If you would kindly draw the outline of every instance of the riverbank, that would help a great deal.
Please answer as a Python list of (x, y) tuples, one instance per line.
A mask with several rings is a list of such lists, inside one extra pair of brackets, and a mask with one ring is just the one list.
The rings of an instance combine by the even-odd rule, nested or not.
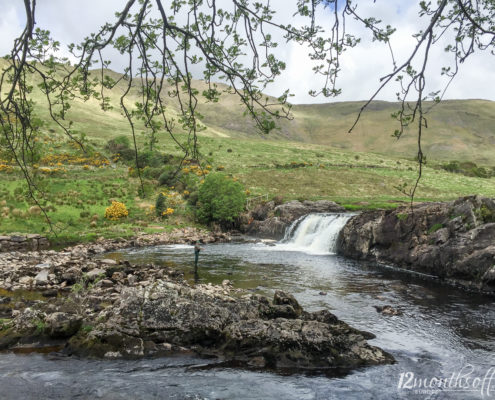
[(350, 258), (387, 264), (437, 277), (450, 284), (477, 291), (495, 294), (495, 200), (479, 196), (467, 196), (451, 202), (439, 203), (426, 203), (418, 205), (413, 208), (403, 207), (393, 210), (367, 211), (351, 218), (341, 232), (338, 248), (340, 254)]
[(339, 367), (352, 368), (393, 362), (392, 356), (366, 342), (375, 335), (352, 328), (327, 311), (305, 312), (292, 295), (277, 290), (273, 299), (231, 287), (228, 281), (216, 286), (209, 284), (189, 285), (177, 271), (152, 264), (140, 265), (93, 257), (98, 253), (125, 247), (169, 243), (190, 243), (194, 240), (212, 241), (229, 240), (209, 233), (193, 230), (185, 232), (176, 232), (169, 235), (137, 238), (134, 243), (126, 241), (104, 241), (94, 244), (75, 246), (60, 252), (48, 251), (0, 254), (0, 349), (22, 352), (59, 350), (68, 355), (103, 358), (139, 358), (191, 353), (238, 362), (242, 365), (257, 368), (323, 369)]

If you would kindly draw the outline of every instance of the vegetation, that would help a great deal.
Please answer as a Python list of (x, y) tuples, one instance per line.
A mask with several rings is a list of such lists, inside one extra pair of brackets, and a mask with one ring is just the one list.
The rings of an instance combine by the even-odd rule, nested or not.
[(431, 234), (443, 228), (444, 226), (444, 225), (440, 223), (436, 223), (429, 228), (427, 232), (429, 234)]
[[(35, 102), (31, 94), (35, 86), (46, 100), (48, 114), (66, 136), (85, 152), (92, 149), (85, 144), (86, 134), (74, 128), (70, 114), (71, 107), (79, 98), (84, 101), (95, 100), (104, 111), (111, 108), (111, 98), (106, 91), (122, 84), (118, 104), (128, 123), (134, 150), (135, 170), (141, 186), (139, 193), (144, 198), (146, 191), (141, 169), (150, 164), (148, 157), (139, 157), (136, 129), (143, 128), (148, 155), (152, 156), (160, 132), (166, 132), (181, 149), (183, 158), (199, 159), (198, 133), (202, 131), (201, 116), (197, 109), (198, 97), (215, 104), (224, 93), (235, 94), (260, 131), (267, 134), (275, 129), (275, 119), (292, 118), (288, 89), (273, 101), (262, 94), (263, 90), (279, 76), (286, 66), (274, 50), (278, 44), (275, 38), (282, 36), (286, 43), (296, 43), (310, 49), (313, 70), (325, 78), (324, 87), (317, 91), (311, 91), (311, 95), (337, 96), (341, 92), (337, 85), (337, 78), (341, 71), (340, 57), (344, 51), (359, 44), (360, 38), (346, 30), (346, 20), (351, 18), (371, 32), (374, 41), (385, 43), (391, 49), (393, 62), (389, 73), (383, 76), (375, 94), (361, 108), (350, 130), (355, 127), (363, 111), (386, 85), (395, 81), (399, 86), (397, 97), (401, 106), (392, 116), (399, 122), (392, 136), (400, 138), (409, 126), (416, 126), (418, 145), (416, 158), (419, 166), (418, 178), (409, 189), (409, 196), (414, 197), (425, 161), (421, 138), (427, 126), (425, 99), (440, 102), (442, 92), (426, 93), (425, 88), (431, 48), (441, 42), (456, 68), (445, 66), (441, 73), (452, 79), (456, 76), (459, 66), (476, 51), (493, 51), (495, 33), (493, 29), (493, 0), (442, 0), (435, 2), (418, 1), (418, 13), (425, 21), (425, 28), (416, 34), (417, 45), (403, 60), (396, 60), (390, 40), (396, 29), (371, 16), (361, 14), (356, 2), (320, 1), (301, 0), (295, 4), (293, 24), (278, 20), (276, 11), (267, 3), (233, 0), (218, 8), (214, 1), (173, 2), (164, 6), (162, 0), (128, 0), (116, 14), (116, 20), (103, 25), (99, 31), (88, 35), (81, 44), (69, 44), (68, 50), (77, 61), (72, 65), (58, 53), (60, 42), (52, 38), (49, 31), (35, 27), (37, 13), (36, 0), (25, 0), (26, 26), (7, 57), (8, 63), (0, 78), (0, 109), (1, 151), (20, 168), (28, 186), (28, 195), (48, 219), (46, 211), (39, 202), (42, 192), (33, 169), (40, 156), (37, 143), (44, 121), (35, 115)], [(106, 52), (112, 49), (129, 56), (122, 80), (117, 78), (106, 70), (110, 63), (106, 58)], [(191, 72), (194, 68), (202, 71), (206, 88), (201, 92), (194, 87)], [(319, 25), (319, 11), (334, 20), (328, 32)], [(168, 111), (167, 96), (179, 104), (177, 119)], [(140, 100), (130, 106), (128, 95), (137, 88), (132, 85), (137, 81)], [(121, 144), (128, 160), (132, 156), (125, 143)], [(100, 73), (90, 71), (95, 63), (99, 63)], [(176, 135), (186, 133), (186, 140), (178, 141)], [(226, 88), (219, 87), (218, 82), (226, 83)]]
[[(0, 192), (1, 232), (45, 233), (61, 241), (132, 235), (137, 231), (158, 231), (195, 222), (194, 216), (204, 223), (232, 224), (245, 206), (245, 196), (267, 195), (274, 199), (332, 199), (351, 209), (390, 207), (407, 200), (406, 193), (418, 200), (446, 200), (473, 193), (495, 196), (491, 145), (494, 103), (483, 101), (441, 103), (426, 124), (426, 114), (440, 99), (441, 93), (424, 94), (428, 54), (436, 36), (441, 34), (457, 67), (476, 50), (493, 50), (495, 34), (489, 18), (494, 0), (419, 2), (420, 14), (427, 20), (426, 29), (418, 34), (415, 52), (392, 68), (373, 98), (392, 80), (399, 81), (398, 103), (351, 103), (292, 107), (288, 104), (289, 90), (274, 99), (261, 93), (286, 68), (283, 60), (276, 58), (273, 30), (285, 36), (285, 40), (310, 47), (313, 59), (323, 61), (314, 71), (328, 78), (319, 94), (336, 97), (340, 92), (336, 82), (342, 52), (358, 44), (360, 39), (344, 31), (344, 20), (351, 16), (371, 30), (375, 40), (388, 44), (395, 29), (372, 18), (362, 18), (352, 2), (321, 2), (297, 1), (296, 14), (305, 20), (299, 27), (280, 23), (268, 5), (257, 2), (232, 0), (224, 9), (208, 6), (203, 2), (173, 2), (167, 10), (160, 1), (128, 0), (114, 22), (104, 25), (100, 31), (68, 49), (77, 60), (74, 65), (56, 55), (60, 45), (46, 30), (35, 28), (35, 1), (26, 0), (26, 28), (5, 60), (0, 60)], [(129, 66), (120, 74), (109, 70), (104, 52), (111, 47), (129, 56)], [(336, 23), (329, 33), (318, 27), (316, 10), (321, 6), (333, 8)], [(190, 69), (203, 70), (202, 81), (193, 81)], [(269, 140), (251, 136), (255, 129), (265, 134), (270, 132)], [(422, 141), (422, 133), (427, 125), (434, 134)], [(384, 123), (392, 113), (398, 130)], [(453, 115), (467, 119), (465, 125), (450, 121)], [(361, 112), (370, 107), (374, 111), (365, 122)], [(447, 68), (442, 72), (452, 79), (458, 72)], [(402, 141), (390, 142), (389, 132)], [(480, 209), (483, 219), (493, 218)], [(417, 72), (411, 65), (423, 65)], [(247, 123), (243, 113), (253, 118)], [(180, 19), (186, 12), (191, 18)], [(91, 70), (96, 63), (100, 70)]]
[[(370, 153), (360, 153), (327, 146), (275, 140), (210, 137), (201, 137), (201, 153), (206, 155), (204, 164), (198, 164), (193, 160), (184, 160), (180, 179), (173, 186), (161, 186), (155, 178), (143, 178), (148, 192), (146, 200), (138, 198), (139, 179), (129, 168), (129, 164), (123, 159), (114, 160), (110, 151), (97, 153), (88, 158), (61, 136), (51, 140), (52, 135), (41, 136), (41, 150), (44, 155), (38, 165), (38, 178), (45, 195), (41, 200), (55, 227), (58, 236), (51, 234), (40, 210), (27, 194), (28, 190), (18, 167), (11, 163), (11, 172), (0, 171), (0, 233), (20, 232), (46, 234), (54, 242), (93, 240), (99, 237), (130, 237), (141, 231), (151, 233), (195, 224), (195, 207), (201, 182), (206, 176), (221, 175), (233, 182), (234, 177), (249, 193), (249, 199), (266, 194), (275, 201), (329, 199), (340, 203), (350, 210), (391, 207), (407, 202), (408, 198), (396, 189), (402, 182), (415, 180), (415, 161)], [(426, 166), (418, 193), (418, 201), (450, 200), (460, 196), (475, 193), (495, 197), (495, 178), (470, 177), (445, 171), (432, 161)], [(105, 209), (111, 205), (111, 200), (125, 204), (129, 216), (116, 222), (105, 219)], [(156, 144), (155, 153), (167, 154), (176, 169), (181, 149), (173, 147), (173, 141), (163, 140)], [(173, 208), (173, 213), (163, 216), (156, 213), (156, 200), (161, 193), (164, 200), (163, 212)], [(89, 140), (96, 149), (100, 146), (96, 139), (88, 135)], [(107, 139), (100, 145), (105, 147)]]
[(242, 186), (235, 178), (231, 179), (219, 173), (215, 173), (208, 176), (204, 181), (199, 190), (197, 208), (197, 214), (200, 221), (204, 223), (216, 222), (224, 225), (233, 224), (236, 218), (238, 218), (244, 209), (246, 199), (246, 195)]
[(123, 218), (127, 217), (129, 213), (124, 203), (118, 202), (113, 200), (111, 206), (106, 208), (105, 213), (105, 218), (112, 221), (116, 221), (122, 218)]

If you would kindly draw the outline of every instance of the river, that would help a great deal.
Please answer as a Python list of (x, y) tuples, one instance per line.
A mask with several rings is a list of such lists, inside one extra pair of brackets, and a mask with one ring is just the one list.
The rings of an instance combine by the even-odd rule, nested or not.
[[(495, 398), (495, 309), (493, 298), (462, 291), (429, 279), (391, 268), (376, 266), (345, 259), (324, 248), (329, 243), (302, 242), (316, 229), (329, 229), (329, 223), (316, 227), (300, 225), (287, 243), (277, 244), (254, 242), (204, 245), (200, 257), (199, 282), (219, 284), (225, 279), (231, 280), (235, 287), (245, 288), (257, 293), (272, 295), (276, 288), (291, 292), (307, 311), (327, 309), (352, 326), (374, 333), (377, 337), (369, 342), (390, 352), (397, 360), (397, 364), (359, 369), (348, 374), (283, 374), (218, 365), (215, 360), (207, 360), (189, 356), (133, 361), (108, 361), (79, 359), (54, 355), (18, 355), (10, 353), (0, 354), (0, 399), (69, 399), (271, 399), (464, 399)], [(137, 263), (153, 263), (184, 270), (186, 279), (195, 284), (192, 270), (192, 246), (172, 245), (137, 249), (130, 249), (107, 255)], [(403, 311), (403, 315), (391, 316), (379, 314), (373, 306), (390, 305)], [(300, 229), (307, 229), (302, 236)]]

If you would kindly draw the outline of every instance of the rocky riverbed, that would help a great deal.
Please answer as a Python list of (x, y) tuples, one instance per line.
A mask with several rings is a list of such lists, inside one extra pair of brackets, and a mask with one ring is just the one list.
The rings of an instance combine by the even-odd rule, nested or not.
[(413, 208), (405, 207), (387, 211), (381, 210), (364, 212), (350, 219), (341, 232), (339, 244), (339, 253), (347, 257), (360, 260), (369, 260), (392, 265), (438, 277), (448, 282), (467, 288), (495, 294), (495, 200), (479, 196), (468, 196), (451, 202), (437, 203), (426, 203), (418, 205)]
[(194, 230), (186, 230), (164, 235), (144, 236), (133, 241), (101, 241), (95, 244), (75, 246), (59, 252), (52, 251), (0, 253), (0, 349), (21, 352), (59, 350), (66, 354), (102, 358), (129, 358), (152, 357), (191, 352), (199, 355), (239, 362), (243, 365), (258, 368), (324, 369), (338, 367), (349, 368), (394, 362), (391, 355), (367, 343), (372, 334), (354, 329), (326, 310), (309, 313), (302, 309), (292, 295), (277, 290), (273, 299), (233, 288), (228, 280), (221, 285), (199, 284), (192, 286), (185, 282), (180, 272), (150, 264), (140, 265), (93, 257), (97, 253), (136, 245), (175, 243), (189, 243), (195, 240), (212, 241), (229, 240), (224, 234), (215, 235)]

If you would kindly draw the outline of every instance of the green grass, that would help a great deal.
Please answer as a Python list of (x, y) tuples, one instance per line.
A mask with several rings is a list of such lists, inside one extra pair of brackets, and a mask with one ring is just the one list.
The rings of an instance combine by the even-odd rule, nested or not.
[[(398, 124), (390, 115), (399, 109), (398, 103), (377, 101), (370, 104), (352, 133), (347, 133), (355, 120), (363, 102), (338, 102), (323, 104), (297, 105), (293, 107), (293, 120), (289, 121), (282, 119), (278, 121), (279, 129), (267, 135), (271, 140), (330, 145), (338, 149), (366, 153), (370, 152), (382, 154), (388, 157), (414, 158), (417, 152), (417, 138), (415, 126), (406, 130), (402, 138), (397, 141), (391, 137)], [(449, 160), (472, 161), (481, 166), (495, 166), (493, 155), (495, 132), (495, 102), (483, 100), (447, 100), (433, 107), (427, 115), (428, 126), (423, 135), (423, 150), (428, 159), (436, 162)], [(129, 127), (119, 108), (119, 100), (126, 82), (122, 81), (114, 89), (106, 91), (113, 109), (104, 113), (95, 99), (85, 102), (75, 100), (67, 118), (74, 121), (74, 130), (87, 135), (91, 142), (101, 145), (110, 138), (123, 134), (131, 135)], [(259, 136), (251, 119), (245, 115), (237, 96), (224, 93), (218, 103), (208, 103), (199, 98), (198, 110), (202, 117), (201, 122), (206, 128), (202, 136), (216, 138), (248, 139)], [(61, 131), (49, 117), (45, 99), (36, 86), (37, 82), (33, 82), (35, 88), (31, 96), (37, 102), (36, 111), (39, 117), (45, 121), (47, 129), (52, 129), (54, 135), (62, 135)], [(162, 95), (167, 106), (167, 116), (176, 118), (180, 109), (177, 100), (166, 95), (169, 88), (165, 88)], [(133, 86), (127, 98), (130, 106), (141, 99), (137, 88)], [(144, 143), (143, 126), (138, 121), (136, 125), (139, 143)], [(194, 81), (200, 93), (206, 86), (202, 81)], [(106, 73), (117, 80), (121, 75), (107, 69)], [(6, 66), (7, 61), (0, 59), (0, 69)], [(426, 109), (432, 104), (425, 102)], [(220, 90), (226, 86), (219, 84)]]
[[(262, 139), (238, 139), (201, 137), (200, 148), (204, 161), (212, 165), (213, 170), (223, 166), (222, 172), (239, 180), (253, 196), (268, 194), (269, 198), (280, 196), (286, 201), (294, 199), (305, 200), (329, 199), (339, 203), (349, 210), (391, 208), (408, 202), (409, 198), (398, 190), (401, 185), (412, 186), (417, 178), (417, 165), (413, 161), (369, 153), (358, 153), (326, 146), (292, 142), (270, 141)], [(28, 199), (22, 178), (17, 172), (10, 174), (2, 173), (0, 184), (0, 207), (9, 207), (9, 218), (2, 218), (0, 233), (20, 232), (48, 234), (55, 243), (77, 242), (93, 240), (99, 237), (130, 237), (141, 231), (150, 233), (193, 224), (191, 213), (185, 211), (165, 221), (158, 221), (146, 212), (154, 203), (157, 193), (161, 190), (156, 181), (145, 181), (148, 188), (148, 198), (142, 200), (137, 196), (139, 184), (138, 179), (129, 177), (126, 165), (118, 163), (109, 167), (84, 169), (80, 166), (67, 166), (67, 172), (44, 178), (40, 182), (47, 195), (42, 201), (42, 205), (51, 209), (49, 215), (58, 236), (52, 234), (43, 216), (28, 212), (33, 203)], [(495, 178), (475, 178), (452, 173), (426, 165), (416, 195), (416, 201), (429, 201), (450, 200), (464, 195), (477, 194), (495, 197)], [(120, 221), (106, 221), (103, 216), (112, 199), (123, 202), (129, 210), (129, 217)], [(167, 138), (162, 138), (158, 147), (161, 151), (180, 156), (180, 150)], [(46, 145), (45, 152), (74, 151), (66, 144), (60, 147)], [(19, 215), (15, 217), (14, 208)]]
[[(261, 136), (255, 132), (252, 121), (243, 116), (236, 97), (227, 94), (219, 103), (199, 105), (206, 128), (199, 140), (202, 161), (238, 179), (253, 196), (268, 194), (269, 198), (280, 196), (285, 200), (326, 199), (338, 202), (349, 210), (389, 208), (408, 203), (409, 198), (397, 189), (404, 185), (410, 189), (417, 178), (417, 165), (412, 159), (416, 150), (416, 137), (414, 130), (408, 131), (398, 142), (389, 135), (395, 128), (389, 115), (398, 106), (394, 103), (374, 102), (353, 134), (346, 132), (352, 124), (361, 103), (355, 102), (295, 106), (294, 121), (280, 121), (280, 129), (267, 136)], [(9, 207), (8, 215), (0, 219), (0, 233), (24, 232), (48, 234), (53, 242), (63, 243), (93, 240), (99, 237), (128, 237), (140, 232), (157, 232), (194, 224), (190, 211), (184, 209), (167, 220), (159, 221), (146, 213), (160, 189), (155, 181), (147, 180), (149, 198), (143, 200), (138, 197), (138, 179), (129, 177), (126, 165), (118, 163), (110, 167), (85, 169), (81, 166), (66, 166), (67, 170), (39, 181), (46, 194), (43, 205), (52, 207), (49, 216), (58, 236), (52, 234), (43, 216), (28, 212), (33, 205), (28, 197), (19, 171), (9, 174), (0, 171), (0, 208)], [(495, 197), (495, 178), (468, 177), (439, 169), (438, 165), (447, 160), (474, 161), (482, 165), (493, 165), (493, 139), (495, 135), (495, 101), (444, 101), (430, 113), (424, 144), (428, 161), (416, 194), (416, 201), (450, 200), (462, 196), (476, 194)], [(86, 135), (89, 144), (101, 151), (108, 140), (120, 135), (130, 135), (129, 126), (117, 107), (120, 87), (108, 93), (115, 108), (105, 113), (100, 110), (96, 101), (74, 103), (69, 117), (74, 120), (75, 129)], [(35, 111), (47, 123), (43, 128), (42, 149), (43, 155), (76, 151), (48, 116), (45, 103), (38, 91), (34, 89), (33, 96), (38, 103)], [(104, 220), (103, 216), (112, 199), (124, 202), (129, 210), (129, 218), (116, 222)], [(159, 133), (157, 150), (171, 155), (182, 156), (182, 151), (166, 133)], [(169, 116), (177, 115), (177, 104), (167, 99)], [(145, 138), (141, 133), (142, 127), (137, 123), (139, 148), (143, 150)], [(139, 97), (134, 87), (129, 98), (130, 103)], [(188, 136), (179, 132), (176, 137), (182, 143)]]

